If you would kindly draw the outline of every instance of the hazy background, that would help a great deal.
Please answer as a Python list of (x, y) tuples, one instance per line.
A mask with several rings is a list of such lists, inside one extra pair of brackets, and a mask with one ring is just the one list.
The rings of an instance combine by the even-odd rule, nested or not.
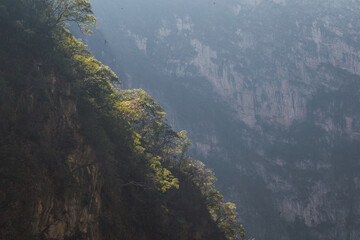
[(99, 27), (90, 38), (78, 35), (88, 44), (94, 55), (118, 74), (123, 83), (122, 88), (143, 88), (164, 106), (169, 120), (178, 130), (186, 129), (193, 144), (192, 156), (202, 161), (215, 172), (219, 180), (217, 185), (227, 200), (237, 204), (241, 220), (246, 228), (248, 238), (254, 237), (258, 240), (330, 240), (334, 239), (355, 240), (360, 239), (360, 72), (360, 1), (342, 0), (246, 0), (242, 1), (228, 0), (217, 1), (201, 0), (92, 0)]

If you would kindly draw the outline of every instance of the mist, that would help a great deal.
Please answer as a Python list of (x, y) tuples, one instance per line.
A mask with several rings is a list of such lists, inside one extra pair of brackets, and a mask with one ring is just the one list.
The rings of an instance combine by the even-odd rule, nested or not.
[(101, 240), (360, 240), (360, 1), (354, 0), (0, 0), (0, 239)]
[(325, 239), (360, 239), (360, 204), (359, 159), (360, 155), (359, 88), (360, 61), (359, 54), (360, 4), (355, 1), (297, 1), (280, 0), (234, 1), (230, 0), (166, 1), (157, 0), (141, 1), (92, 0), (93, 8), (98, 21), (98, 27), (90, 37), (83, 37), (91, 50), (103, 63), (110, 66), (120, 77), (123, 88), (143, 88), (165, 107), (168, 121), (178, 130), (186, 129), (192, 143), (191, 153), (193, 158), (201, 160), (216, 173), (218, 180), (217, 185), (227, 200), (237, 203), (239, 216), (246, 229), (248, 239), (266, 240)]

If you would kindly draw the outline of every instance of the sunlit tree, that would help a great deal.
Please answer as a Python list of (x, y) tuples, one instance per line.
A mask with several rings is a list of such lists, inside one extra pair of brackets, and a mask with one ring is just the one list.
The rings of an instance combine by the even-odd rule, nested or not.
[(51, 1), (52, 9), (51, 15), (54, 17), (55, 23), (57, 25), (66, 26), (70, 22), (75, 22), (80, 28), (83, 33), (91, 33), (90, 29), (96, 25), (96, 19), (93, 15), (93, 12), (91, 8), (91, 4), (89, 0), (47, 0)]

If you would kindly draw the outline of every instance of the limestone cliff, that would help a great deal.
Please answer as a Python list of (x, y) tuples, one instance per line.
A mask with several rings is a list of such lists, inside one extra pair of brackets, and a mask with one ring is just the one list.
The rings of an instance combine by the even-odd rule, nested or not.
[[(115, 4), (111, 1), (94, 1), (95, 13), (99, 18), (100, 30), (96, 33), (97, 39), (106, 39), (108, 43), (104, 46), (92, 38), (87, 39), (91, 49), (99, 56), (98, 51), (121, 53), (128, 61), (124, 61), (120, 55), (114, 59), (103, 58), (106, 63), (113, 66), (117, 73), (125, 75), (124, 86), (143, 87), (153, 94), (167, 109), (171, 122), (179, 128), (189, 129), (189, 135), (194, 144), (193, 153), (218, 172), (219, 182), (227, 198), (238, 203), (239, 210), (250, 234), (260, 240), (265, 239), (347, 239), (354, 240), (359, 238), (359, 188), (357, 175), (359, 152), (360, 111), (355, 107), (359, 104), (359, 46), (358, 31), (360, 27), (358, 19), (359, 5), (356, 1), (302, 1), (272, 0), (240, 1), (227, 0), (223, 1), (149, 1), (140, 9), (136, 3), (118, 2), (122, 15), (110, 16)], [(146, 39), (146, 53), (138, 43), (138, 39)], [(115, 31), (109, 31), (107, 26), (117, 26)]]
[[(100, 239), (99, 224), (99, 218), (101, 211), (101, 191), (103, 183), (95, 153), (92, 147), (86, 143), (79, 131), (80, 125), (76, 102), (72, 99), (73, 91), (71, 84), (63, 77), (52, 73), (44, 77), (43, 84), (47, 85), (46, 90), (39, 88), (30, 87), (20, 93), (19, 97), (10, 102), (12, 92), (3, 92), (1, 104), (2, 132), (2, 177), (1, 184), (3, 192), (1, 196), (2, 216), (1, 235), (3, 239), (22, 239), (26, 236), (30, 238), (36, 232), (37, 238), (46, 239)], [(13, 136), (8, 136), (10, 130)], [(25, 128), (29, 132), (22, 132)], [(13, 157), (9, 163), (9, 156)]]

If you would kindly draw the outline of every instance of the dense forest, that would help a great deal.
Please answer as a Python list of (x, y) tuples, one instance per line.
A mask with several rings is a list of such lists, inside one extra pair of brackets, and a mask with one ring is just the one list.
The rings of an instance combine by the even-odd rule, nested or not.
[(70, 22), (76, 24), (84, 34), (90, 34), (97, 21), (92, 14), (90, 1), (85, 0), (0, 0), (0, 204), (0, 239), (7, 239), (211, 239), (244, 239), (244, 230), (237, 219), (234, 204), (226, 202), (214, 186), (215, 180), (214, 174), (199, 161), (192, 160), (186, 153), (190, 143), (185, 131), (177, 132), (169, 125), (162, 107), (142, 89), (120, 90), (121, 82), (113, 72), (94, 58), (83, 43), (76, 39), (66, 28)]

